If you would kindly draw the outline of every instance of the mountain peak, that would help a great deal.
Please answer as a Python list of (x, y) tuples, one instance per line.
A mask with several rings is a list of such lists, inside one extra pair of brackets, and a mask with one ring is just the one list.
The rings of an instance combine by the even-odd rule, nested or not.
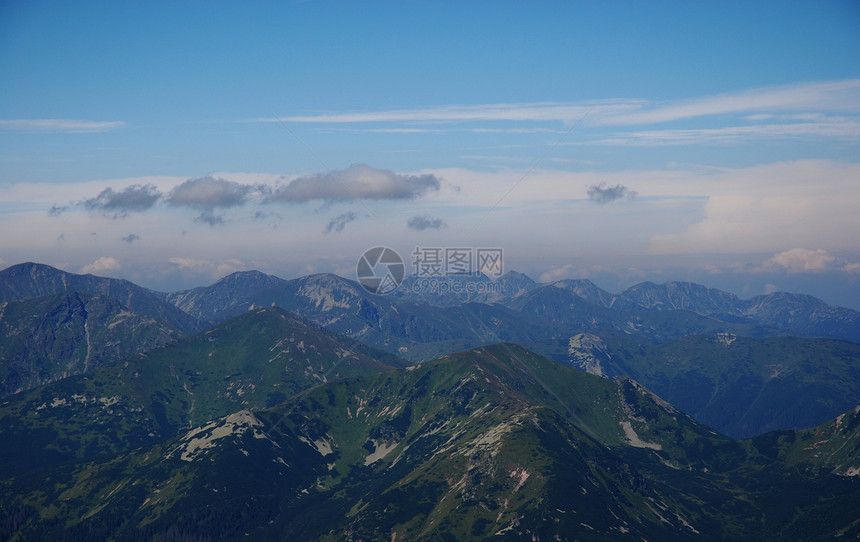
[(151, 316), (162, 319), (179, 331), (186, 333), (198, 331), (200, 327), (199, 322), (178, 308), (167, 302), (162, 295), (123, 279), (103, 277), (90, 274), (83, 275), (66, 272), (45, 264), (28, 262), (10, 267), (0, 272), (0, 302), (20, 300), (70, 291), (77, 291), (108, 296), (129, 310), (145, 316)]
[(701, 314), (737, 314), (740, 300), (733, 294), (691, 282), (674, 281), (658, 284), (649, 281), (637, 284), (627, 289), (619, 295), (613, 306), (618, 308), (656, 310), (687, 310)]
[(248, 270), (246, 271), (238, 271), (225, 276), (218, 280), (215, 284), (234, 284), (238, 282), (253, 281), (257, 281), (282, 280), (272, 275), (269, 275), (258, 270)]
[(509, 270), (502, 275), (498, 280), (503, 280), (520, 281), (535, 284), (535, 281), (525, 274), (514, 270)]

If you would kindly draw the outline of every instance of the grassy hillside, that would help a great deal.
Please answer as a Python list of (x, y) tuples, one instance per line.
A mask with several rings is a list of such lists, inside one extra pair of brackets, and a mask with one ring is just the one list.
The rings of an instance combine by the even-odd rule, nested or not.
[(855, 505), (860, 495), (857, 478), (795, 470), (758, 443), (733, 441), (692, 420), (629, 379), (607, 380), (562, 366), (515, 345), (500, 343), (399, 370), (334, 381), (306, 390), (286, 402), (264, 410), (239, 410), (152, 445), (100, 460), (68, 465), (5, 480), (0, 507), (14, 522), (7, 530), (12, 539), (55, 538), (136, 540), (145, 539), (429, 540), (538, 539), (583, 540), (815, 540), (859, 535)]
[(169, 437), (180, 431), (244, 408), (262, 408), (280, 403), (299, 392), (330, 380), (387, 370), (404, 365), (399, 359), (339, 336), (277, 308), (255, 310), (187, 339), (80, 375), (9, 397), (0, 402), (0, 434), (5, 444), (0, 450), (0, 476), (14, 475), (35, 468), (77, 459), (106, 456)]

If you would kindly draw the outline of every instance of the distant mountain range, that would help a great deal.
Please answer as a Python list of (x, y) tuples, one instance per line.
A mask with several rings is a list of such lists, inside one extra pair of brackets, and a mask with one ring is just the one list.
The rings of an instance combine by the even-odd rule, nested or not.
[[(415, 361), (494, 342), (509, 341), (522, 344), (556, 360), (588, 370), (571, 356), (570, 342), (583, 331), (608, 337), (616, 350), (620, 339), (642, 345), (616, 353), (616, 366), (607, 365), (605, 376), (630, 375), (695, 417), (732, 436), (742, 438), (774, 429), (809, 427), (837, 415), (860, 401), (860, 347), (814, 338), (791, 340), (779, 336), (792, 335), (857, 339), (860, 314), (850, 309), (833, 307), (809, 296), (779, 293), (743, 301), (732, 294), (690, 283), (640, 284), (616, 296), (600, 289), (588, 280), (571, 280), (537, 286), (523, 275), (509, 272), (495, 303), (428, 304), (415, 297), (372, 296), (355, 283), (334, 275), (316, 275), (285, 281), (254, 272), (233, 274), (212, 286), (172, 295), (193, 298), (198, 318), (215, 320), (258, 306), (277, 305), (359, 340)], [(723, 352), (712, 348), (724, 334), (743, 339)], [(652, 357), (673, 356), (687, 360), (682, 370)], [(245, 301), (225, 303), (238, 282), (242, 285)], [(207, 311), (207, 300), (217, 303)], [(787, 353), (788, 361), (778, 359)]]
[(125, 281), (71, 274), (35, 263), (0, 270), (0, 507), (0, 540), (231, 540), (256, 538), (300, 540), (763, 540), (853, 539), (860, 537), (860, 349), (857, 312), (799, 294), (773, 294), (746, 300), (692, 283), (641, 284), (615, 295), (581, 279), (539, 285), (519, 273), (507, 273), (494, 287), (463, 302), (450, 295), (420, 295), (416, 286), (388, 296), (371, 295), (355, 282), (327, 273), (287, 280), (256, 272), (234, 273), (207, 287), (171, 293), (154, 292)]
[(216, 322), (224, 319), (224, 315), (234, 315), (237, 311), (237, 305), (244, 304), (247, 298), (261, 291), (283, 285), (288, 281), (256, 271), (234, 273), (221, 279), (211, 286), (163, 294), (164, 299), (184, 312), (203, 322)]
[[(417, 279), (407, 280), (395, 294), (405, 298), (420, 299), (431, 304), (443, 306), (459, 305), (466, 301), (504, 304), (509, 306), (526, 303), (519, 298), (533, 291), (543, 291), (547, 289), (568, 290), (578, 297), (595, 306), (620, 311), (687, 311), (731, 323), (744, 323), (790, 331), (809, 336), (821, 336), (860, 341), (860, 312), (852, 309), (832, 306), (813, 296), (780, 292), (757, 296), (745, 301), (730, 293), (689, 282), (669, 282), (662, 284), (644, 282), (630, 287), (619, 294), (613, 294), (602, 289), (588, 279), (570, 279), (547, 284), (536, 283), (523, 274), (511, 271), (497, 281), (501, 292), (484, 292), (485, 288), (475, 288), (476, 293), (470, 293), (464, 288), (458, 289), (458, 295), (449, 291), (441, 293), (426, 292), (415, 286)], [(454, 279), (458, 281), (470, 280), (485, 284), (493, 281), (483, 275)]]
[[(291, 280), (285, 280), (255, 271), (234, 273), (207, 287), (167, 294), (168, 299), (200, 320), (215, 322), (234, 315), (252, 305), (284, 304), (293, 306), (316, 321), (326, 319), (322, 314), (340, 308), (354, 308), (361, 299), (384, 312), (389, 307), (410, 307), (409, 301), (442, 309), (478, 304), (497, 304), (518, 310), (542, 310), (541, 300), (552, 302), (556, 307), (553, 312), (535, 314), (566, 325), (574, 313), (580, 318), (579, 326), (590, 320), (593, 324), (635, 330), (636, 324), (624, 321), (638, 318), (648, 325), (661, 319), (645, 313), (664, 312), (687, 312), (726, 324), (738, 325), (759, 333), (771, 333), (775, 330), (806, 336), (840, 338), (860, 342), (860, 311), (832, 306), (812, 296), (779, 292), (743, 300), (730, 293), (687, 282), (670, 282), (660, 285), (647, 282), (636, 285), (617, 295), (606, 292), (587, 280), (568, 280), (539, 285), (520, 273), (510, 272), (499, 279), (500, 292), (468, 294), (416, 292), (414, 277), (409, 278), (390, 296), (378, 296), (367, 293), (358, 283), (330, 274), (313, 275)], [(484, 275), (455, 279), (491, 283)], [(664, 339), (673, 333), (662, 334), (657, 330), (654, 338)], [(591, 311), (588, 320), (582, 315), (583, 311)]]
[[(354, 282), (335, 275), (321, 274), (286, 280), (256, 271), (233, 273), (210, 286), (170, 293), (156, 293), (125, 281), (69, 274), (40, 264), (23, 264), (0, 271), (0, 295), (10, 298), (74, 288), (111, 295), (117, 303), (130, 303), (126, 311), (173, 327), (177, 337), (260, 307), (278, 306), (336, 332), (414, 362), (501, 341), (518, 343), (560, 362), (607, 376), (629, 375), (700, 420), (731, 436), (742, 438), (778, 428), (804, 428), (820, 423), (860, 402), (860, 376), (855, 345), (829, 342), (819, 336), (857, 341), (860, 312), (832, 306), (809, 296), (778, 293), (742, 301), (732, 294), (690, 283), (641, 284), (614, 295), (585, 280), (569, 280), (541, 285), (514, 271), (499, 278), (493, 293), (472, 295), (472, 301), (455, 304), (455, 297), (423, 293), (408, 278), (394, 296), (374, 296)], [(62, 370), (44, 371), (56, 361), (13, 362), (7, 357), (1, 370), (12, 376), (6, 389), (11, 392), (84, 370), (89, 364), (68, 361)], [(94, 352), (99, 345), (86, 343), (87, 333), (78, 333), (54, 345), (41, 336), (27, 353), (37, 358), (50, 348)], [(600, 370), (590, 369), (588, 356), (572, 345), (584, 332), (600, 338), (612, 360), (605, 360)], [(124, 353), (147, 351), (153, 344), (133, 339), (123, 341)], [(715, 338), (726, 334), (742, 339), (725, 350), (714, 349)], [(777, 359), (785, 351), (791, 360), (787, 365)], [(683, 366), (666, 362), (676, 357), (684, 360)], [(793, 344), (785, 336), (807, 337)], [(803, 345), (796, 353), (789, 344)], [(473, 280), (489, 282), (482, 274)]]
[[(729, 439), (690, 418), (627, 377), (608, 380), (560, 364), (509, 343), (488, 346), (403, 368), (361, 363), (361, 355), (352, 354), (365, 375), (314, 385), (329, 369), (315, 365), (338, 354), (303, 359), (311, 353), (320, 354), (337, 338), (275, 309), (256, 310), (215, 329), (211, 346), (205, 332), (146, 361), (142, 356), (114, 366), (122, 384), (113, 384), (107, 367), (5, 400), (0, 419), (5, 444), (10, 432), (16, 437), (4, 453), (0, 500), (3, 539), (147, 540), (262, 539), (317, 540), (584, 540), (817, 540), (860, 537), (855, 504), (860, 500), (860, 407), (814, 430), (773, 432), (743, 442)], [(229, 340), (266, 329), (285, 338), (267, 355), (233, 364)], [(306, 375), (305, 389), (282, 403), (262, 409), (276, 386), (260, 376), (274, 366), (284, 370)], [(49, 463), (19, 459), (35, 449), (38, 437), (58, 455)], [(251, 334), (239, 350), (265, 352), (274, 346)], [(201, 359), (183, 364), (175, 347), (189, 353), (203, 348)], [(164, 407), (161, 415), (151, 408), (156, 398)], [(226, 379), (223, 373), (238, 370), (242, 373)], [(171, 429), (155, 437), (152, 430)], [(11, 427), (31, 430), (26, 436)]]
[[(728, 325), (748, 326), (744, 330), (766, 334), (778, 331), (807, 336), (839, 338), (860, 342), (860, 311), (829, 305), (813, 296), (780, 292), (742, 300), (729, 293), (689, 282), (670, 282), (660, 285), (647, 282), (636, 285), (617, 295), (606, 292), (587, 280), (568, 280), (539, 285), (521, 273), (509, 272), (498, 280), (501, 291), (463, 296), (416, 292), (408, 284), (416, 278), (410, 278), (391, 296), (371, 295), (355, 282), (335, 275), (322, 274), (287, 280), (255, 271), (233, 273), (210, 286), (170, 293), (155, 292), (123, 280), (68, 273), (42, 264), (24, 263), (0, 271), (0, 302), (20, 300), (68, 291), (84, 292), (109, 296), (134, 313), (160, 318), (182, 333), (194, 332), (238, 314), (253, 306), (277, 305), (306, 314), (323, 325), (330, 325), (360, 308), (374, 307), (380, 315), (393, 308), (409, 311), (410, 307), (430, 305), (442, 309), (479, 304), (496, 304), (519, 310), (539, 311), (542, 300), (551, 300), (556, 306), (554, 312), (541, 314), (545, 318), (569, 327), (571, 315), (591, 310), (591, 324), (637, 332), (635, 319), (645, 320), (644, 326), (659, 328), (659, 318), (644, 314), (658, 312), (688, 312)], [(663, 340), (676, 337), (682, 331), (657, 331), (652, 338)], [(349, 323), (360, 327), (352, 333), (360, 333), (367, 323), (362, 317)], [(491, 282), (485, 275), (457, 279)], [(580, 326), (587, 320), (580, 315)], [(704, 328), (708, 324), (692, 324)]]

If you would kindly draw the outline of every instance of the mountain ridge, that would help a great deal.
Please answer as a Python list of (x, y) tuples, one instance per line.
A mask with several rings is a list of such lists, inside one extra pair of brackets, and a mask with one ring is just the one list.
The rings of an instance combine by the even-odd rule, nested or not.
[[(148, 446), (94, 462), (85, 463), (0, 481), (0, 509), (19, 519), (14, 531), (20, 535), (102, 537), (109, 533), (117, 540), (164, 537), (239, 539), (249, 536), (297, 540), (481, 540), (498, 535), (499, 539), (626, 540), (727, 540), (819, 540), (860, 535), (854, 504), (860, 493), (857, 476), (837, 476), (803, 458), (787, 466), (779, 454), (788, 454), (779, 434), (751, 441), (733, 441), (692, 420), (628, 378), (611, 381), (568, 368), (513, 344), (502, 343), (455, 354), (402, 369), (325, 383), (302, 392), (285, 402), (264, 410), (241, 409)], [(842, 465), (851, 470), (860, 460), (856, 456)], [(63, 506), (49, 512), (54, 501)]]
[[(541, 289), (553, 288), (570, 291), (594, 306), (617, 311), (633, 311), (660, 312), (681, 310), (716, 319), (727, 324), (747, 324), (782, 329), (811, 336), (835, 337), (860, 342), (860, 312), (849, 308), (831, 305), (813, 296), (783, 292), (760, 295), (744, 300), (734, 294), (692, 282), (672, 281), (661, 284), (650, 282), (637, 283), (617, 295), (601, 289), (588, 279), (569, 279), (548, 283), (536, 283), (526, 275), (512, 270), (495, 281), (502, 291), (470, 294), (451, 292), (434, 292), (411, 286), (420, 277), (407, 277), (400, 291), (396, 289), (391, 299), (419, 300), (435, 306), (452, 307), (466, 302), (497, 303), (512, 307), (522, 304), (522, 297)], [(319, 274), (287, 280), (253, 271), (265, 277), (270, 288), (286, 287), (295, 281), (323, 281), (352, 283), (348, 279), (332, 274)], [(235, 310), (247, 306), (251, 299), (263, 300), (267, 288), (250, 289), (247, 302), (234, 304)], [(492, 279), (480, 274), (473, 277), (455, 277), (454, 282), (478, 281), (482, 283), (492, 283)], [(204, 297), (208, 290), (217, 286), (217, 282), (211, 286), (194, 289), (195, 295)], [(173, 299), (179, 299), (192, 290), (168, 294)], [(212, 320), (218, 312), (211, 310), (200, 315)], [(352, 287), (360, 289), (356, 282)], [(445, 283), (445, 277), (438, 280)]]
[(108, 296), (130, 310), (142, 315), (160, 318), (179, 331), (185, 333), (192, 333), (201, 330), (201, 323), (175, 306), (165, 301), (158, 293), (135, 284), (127, 280), (96, 276), (91, 274), (83, 275), (71, 273), (43, 264), (28, 262), (7, 267), (0, 272), (0, 302), (16, 301), (69, 291), (77, 291)]
[[(7, 446), (0, 450), (0, 478), (47, 465), (113, 454), (169, 437), (184, 428), (192, 427), (243, 408), (263, 408), (286, 400), (300, 391), (332, 379), (394, 369), (405, 364), (396, 357), (342, 337), (278, 308), (265, 308), (251, 311), (191, 337), (108, 365), (0, 400), (0, 423)], [(79, 428), (83, 418), (95, 431), (83, 431)]]
[[(451, 306), (434, 306), (419, 299), (372, 295), (355, 282), (333, 274), (316, 274), (287, 281), (255, 271), (234, 273), (208, 287), (175, 293), (171, 299), (196, 311), (197, 317), (218, 320), (239, 315), (259, 307), (280, 306), (329, 329), (414, 362), (478, 346), (506, 341), (521, 344), (563, 363), (573, 363), (583, 369), (610, 371), (611, 363), (593, 364), (596, 357), (585, 352), (581, 360), (570, 342), (583, 333), (602, 335), (622, 333), (624, 337), (643, 337), (643, 352), (657, 352), (652, 344), (669, 344), (689, 335), (758, 337), (762, 344), (771, 337), (802, 334), (798, 331), (763, 326), (726, 305), (740, 301), (730, 294), (691, 283), (644, 284), (641, 288), (645, 301), (635, 310), (608, 308), (595, 303), (619, 305), (589, 281), (577, 280), (530, 287), (526, 276), (511, 271), (505, 276), (520, 287), (506, 303), (487, 304), (474, 301)], [(719, 399), (706, 408), (670, 391), (669, 382), (683, 390), (677, 381), (636, 365), (643, 363), (654, 365), (644, 354), (615, 368), (612, 376), (625, 372), (710, 423), (735, 436), (748, 436), (779, 427), (798, 427), (798, 423), (812, 425), (830, 417), (849, 404), (833, 404), (823, 411), (806, 389), (796, 388), (760, 398), (759, 407), (737, 412), (735, 421), (710, 416), (707, 412), (732, 413), (742, 401), (728, 402), (733, 408), (718, 408)], [(796, 329), (827, 325), (843, 334), (851, 329), (851, 314), (811, 297), (775, 294), (752, 299), (758, 313), (769, 315), (764, 319)], [(728, 397), (787, 382), (784, 378), (773, 381), (765, 375), (752, 376), (748, 382), (726, 373), (725, 378), (736, 388), (719, 390)], [(851, 386), (860, 381), (860, 375), (841, 370), (841, 376), (825, 377), (821, 389), (843, 389), (836, 382), (843, 379)], [(826, 342), (806, 349), (810, 356), (831, 359)], [(705, 344), (694, 345), (682, 356), (711, 356)], [(718, 316), (704, 316), (693, 311), (698, 303), (709, 311), (724, 311)], [(690, 386), (708, 397), (714, 390), (698, 389), (693, 381)], [(800, 411), (787, 417), (783, 410)], [(792, 381), (799, 386), (806, 386), (801, 379)], [(792, 394), (803, 401), (790, 401)], [(844, 396), (853, 401), (853, 392)], [(756, 379), (767, 381), (766, 387)]]

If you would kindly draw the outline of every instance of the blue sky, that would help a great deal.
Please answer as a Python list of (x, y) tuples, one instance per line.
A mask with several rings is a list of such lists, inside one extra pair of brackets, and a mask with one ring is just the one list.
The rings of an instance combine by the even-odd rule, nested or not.
[(473, 2), (458, 6), (440, 2), (148, 3), (11, 2), (0, 7), (0, 266), (35, 260), (73, 271), (123, 277), (163, 291), (209, 283), (230, 271), (255, 268), (286, 277), (331, 270), (353, 279), (355, 262), (365, 248), (386, 244), (407, 255), (417, 246), (504, 247), (506, 266), (545, 281), (584, 276), (613, 291), (641, 280), (695, 280), (748, 297), (773, 290), (802, 291), (860, 308), (860, 6), (855, 2)]

